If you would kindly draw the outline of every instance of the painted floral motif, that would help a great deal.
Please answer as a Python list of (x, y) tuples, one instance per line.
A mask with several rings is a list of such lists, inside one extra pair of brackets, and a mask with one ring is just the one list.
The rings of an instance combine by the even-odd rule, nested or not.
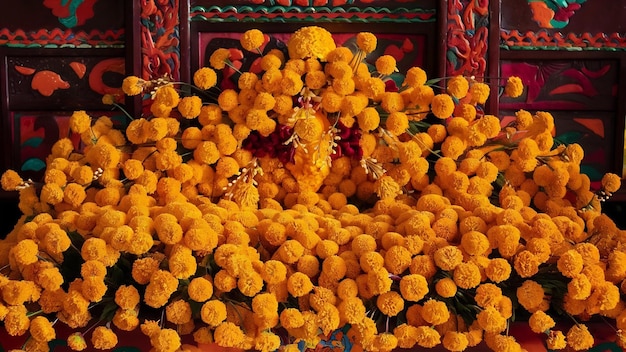
[(582, 4), (588, 0), (528, 0), (529, 5), (533, 13), (533, 19), (541, 28), (563, 28), (567, 26), (570, 18), (574, 15), (576, 11), (580, 9)]
[(54, 15), (58, 17), (61, 24), (68, 28), (71, 28), (82, 25), (88, 20), (94, 16), (93, 7), (98, 0), (44, 0), (43, 5), (51, 9)]

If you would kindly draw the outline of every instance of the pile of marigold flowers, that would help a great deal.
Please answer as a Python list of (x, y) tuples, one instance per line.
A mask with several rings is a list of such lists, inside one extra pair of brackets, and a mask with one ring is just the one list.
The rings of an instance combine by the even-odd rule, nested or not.
[[(507, 127), (481, 109), (490, 93), (489, 85), (469, 76), (430, 80), (419, 66), (409, 69), (397, 85), (388, 78), (397, 71), (395, 58), (385, 55), (370, 60), (378, 39), (371, 33), (356, 34), (356, 47), (336, 47), (331, 34), (321, 27), (304, 27), (292, 34), (285, 51), (264, 49), (268, 37), (256, 29), (242, 33), (240, 51), (258, 55), (257, 71), (238, 72), (235, 65), (237, 49), (223, 48), (212, 53), (209, 66), (196, 71), (192, 85), (163, 78), (148, 81), (132, 76), (123, 80), (124, 93), (145, 96), (151, 104), (143, 116), (131, 117), (122, 131), (107, 117), (94, 118), (79, 110), (70, 119), (71, 132), (81, 136), (81, 148), (76, 148), (68, 137), (53, 145), (42, 182), (25, 181), (12, 169), (1, 175), (3, 189), (19, 191), (19, 206), (24, 215), (0, 246), (0, 319), (9, 336), (29, 335), (24, 351), (47, 351), (47, 342), (56, 338), (55, 325), (65, 324), (75, 331), (66, 341), (73, 350), (114, 348), (119, 331), (141, 330), (157, 352), (180, 351), (184, 341), (263, 351), (297, 351), (312, 347), (341, 328), (355, 350), (388, 351), (399, 348), (442, 346), (449, 351), (461, 351), (483, 343), (494, 351), (521, 351), (521, 346), (507, 331), (513, 319), (526, 321), (534, 332), (544, 335), (547, 348), (585, 350), (595, 343), (584, 321), (601, 316), (617, 330), (617, 344), (625, 346), (626, 233), (601, 211), (600, 203), (620, 188), (620, 178), (612, 173), (602, 177), (602, 189), (591, 189), (589, 178), (579, 170), (584, 151), (578, 144), (562, 145), (553, 139), (554, 121), (550, 113), (519, 111)], [(516, 98), (524, 91), (519, 77), (510, 77), (503, 86), (503, 93)], [(222, 70), (231, 70), (237, 80), (232, 88), (223, 88), (219, 77)], [(572, 324), (560, 331), (555, 322), (565, 319)]]

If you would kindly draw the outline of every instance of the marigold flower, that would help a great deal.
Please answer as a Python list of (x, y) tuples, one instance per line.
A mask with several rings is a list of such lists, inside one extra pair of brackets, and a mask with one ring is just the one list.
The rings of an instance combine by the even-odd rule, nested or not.
[(154, 347), (156, 351), (167, 352), (173, 352), (179, 350), (181, 343), (180, 337), (176, 330), (165, 328), (167, 329), (159, 329), (154, 335), (150, 337), (150, 344)]
[(559, 350), (564, 349), (567, 345), (566, 339), (565, 336), (562, 331), (559, 331), (551, 330), (546, 341), (547, 347), (550, 349), (555, 350)]
[(447, 331), (444, 335), (442, 342), (443, 347), (450, 351), (464, 351), (468, 346), (468, 339), (463, 332), (453, 331)]
[(87, 345), (84, 337), (81, 333), (77, 332), (70, 334), (67, 339), (67, 343), (71, 350), (74, 351), (81, 351), (86, 349)]
[(531, 315), (529, 319), (529, 325), (532, 331), (536, 333), (543, 333), (555, 326), (554, 320), (548, 315), (544, 311), (538, 310)]
[(94, 348), (104, 350), (111, 349), (117, 345), (118, 341), (117, 335), (110, 329), (104, 326), (99, 326), (94, 329), (92, 334), (91, 341)]
[(612, 173), (608, 173), (603, 176), (601, 181), (602, 187), (603, 190), (610, 193), (613, 193), (618, 191), (621, 185), (621, 178), (617, 175)]
[(510, 76), (507, 80), (505, 87), (505, 91), (504, 91), (506, 95), (512, 98), (516, 98), (522, 95), (524, 89), (523, 84), (520, 78), (515, 76)]
[(295, 297), (300, 297), (310, 292), (313, 288), (313, 284), (308, 276), (300, 272), (296, 272), (290, 276), (287, 280), (288, 290), (291, 295)]
[(290, 59), (297, 59), (316, 58), (325, 61), (328, 54), (333, 51), (336, 47), (334, 40), (330, 32), (323, 28), (315, 26), (310, 26), (306, 27), (303, 27), (294, 32), (287, 44)]
[(472, 262), (464, 262), (456, 266), (453, 273), (453, 278), (456, 284), (460, 287), (464, 289), (468, 289), (476, 287), (480, 283), (481, 279), (481, 274), (480, 270), (478, 266)]
[(115, 302), (120, 308), (129, 310), (131, 309), (135, 309), (140, 302), (140, 298), (138, 290), (134, 286), (128, 285), (120, 285), (116, 291), (115, 296)]
[(183, 97), (178, 104), (177, 108), (183, 117), (188, 119), (192, 119), (196, 117), (200, 114), (202, 105), (201, 99), (197, 96), (190, 96), (186, 97)]
[(147, 305), (154, 308), (158, 308), (164, 306), (167, 302), (172, 294), (178, 289), (178, 280), (170, 272), (163, 270), (158, 270), (153, 273), (147, 286), (144, 296), (144, 300)]
[(450, 313), (445, 303), (445, 302), (433, 299), (429, 299), (424, 303), (420, 313), (424, 320), (432, 325), (437, 325), (445, 323), (450, 318)]
[(435, 251), (433, 258), (436, 265), (444, 270), (454, 270), (457, 266), (463, 262), (463, 256), (461, 250), (456, 246), (445, 246)]
[(91, 126), (91, 117), (83, 110), (76, 111), (70, 116), (70, 120), (69, 122), (71, 131), (75, 133), (81, 134), (88, 130)]
[(380, 56), (376, 59), (375, 64), (376, 69), (380, 74), (385, 75), (389, 75), (396, 71), (397, 71), (396, 65), (396, 61), (394, 57), (390, 55), (384, 55)]
[(229, 61), (231, 54), (229, 50), (227, 49), (221, 48), (216, 49), (211, 55), (209, 59), (210, 66), (214, 68), (215, 69), (220, 70), (224, 68)]
[(428, 348), (432, 348), (436, 346), (441, 343), (441, 337), (438, 331), (433, 328), (429, 326), (418, 326), (416, 336), (417, 340), (417, 344), (422, 347)]
[(520, 304), (528, 311), (532, 311), (542, 303), (544, 299), (545, 293), (541, 285), (535, 281), (531, 280), (525, 280), (522, 284), (517, 290), (517, 297)]
[(430, 103), (432, 113), (438, 118), (445, 119), (451, 116), (454, 110), (454, 103), (450, 95), (446, 94), (436, 94), (432, 99)]
[(489, 85), (481, 82), (473, 82), (469, 88), (469, 92), (471, 95), (471, 100), (473, 103), (484, 104), (488, 98), (490, 93), (490, 89)]
[(583, 324), (574, 324), (569, 330), (566, 336), (567, 345), (573, 349), (577, 351), (584, 350), (588, 349), (592, 347), (594, 343), (594, 337), (589, 331), (587, 326)]
[(147, 82), (140, 78), (135, 76), (128, 76), (123, 79), (122, 85), (122, 89), (125, 94), (130, 96), (134, 96), (142, 93), (147, 84)]
[(469, 90), (469, 83), (467, 79), (463, 76), (457, 75), (448, 80), (446, 89), (447, 93), (457, 99), (461, 99), (466, 96)]
[(479, 326), (487, 332), (496, 333), (502, 332), (506, 327), (506, 319), (493, 307), (487, 307), (480, 312), (476, 315)]
[(530, 277), (538, 272), (540, 262), (536, 256), (528, 250), (524, 250), (517, 254), (514, 259), (514, 266), (515, 270), (521, 277), (526, 278)]
[(439, 280), (435, 283), (435, 289), (438, 295), (445, 298), (450, 298), (455, 296), (457, 292), (457, 285), (454, 280), (448, 277), (444, 277)]

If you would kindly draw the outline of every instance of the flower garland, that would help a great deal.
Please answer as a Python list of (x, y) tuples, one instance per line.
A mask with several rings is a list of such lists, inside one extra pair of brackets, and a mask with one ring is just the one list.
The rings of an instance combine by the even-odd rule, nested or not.
[[(26, 180), (10, 169), (0, 179), (3, 189), (19, 191), (22, 218), (0, 246), (0, 319), (9, 336), (30, 334), (23, 350), (41, 352), (56, 335), (54, 325), (63, 323), (76, 330), (66, 341), (72, 350), (113, 348), (117, 343), (116, 331), (141, 330), (157, 352), (173, 352), (183, 349), (182, 337), (191, 336), (195, 343), (264, 351), (299, 351), (342, 329), (353, 346), (372, 351), (441, 346), (455, 352), (483, 343), (495, 351), (522, 350), (508, 331), (509, 322), (521, 316), (535, 333), (544, 334), (547, 348), (583, 350), (595, 343), (583, 321), (595, 316), (606, 317), (617, 330), (618, 344), (624, 347), (626, 255), (624, 233), (601, 210), (600, 203), (621, 187), (618, 175), (605, 174), (600, 191), (590, 190), (590, 179), (579, 171), (584, 152), (578, 144), (562, 145), (553, 138), (554, 122), (550, 113), (520, 111), (507, 127), (481, 109), (490, 93), (489, 85), (470, 76), (430, 80), (420, 67), (408, 69), (399, 85), (388, 78), (397, 71), (395, 58), (385, 54), (368, 63), (367, 58), (377, 47), (377, 36), (364, 32), (356, 35), (356, 47), (337, 47), (330, 32), (315, 26), (298, 29), (289, 39), (285, 51), (263, 49), (269, 38), (257, 29), (243, 33), (240, 43), (243, 50), (260, 54), (257, 72), (237, 72), (237, 49), (219, 48), (209, 58), (210, 65), (195, 72), (192, 85), (163, 78), (148, 81), (130, 75), (121, 86), (128, 96), (143, 95), (149, 100), (149, 112), (130, 119), (123, 133), (106, 117), (93, 118), (81, 110), (70, 116), (71, 132), (80, 135), (83, 147), (76, 150), (68, 137), (54, 143), (41, 184)], [(520, 78), (509, 77), (502, 92), (515, 98), (524, 92)], [(220, 88), (220, 69), (236, 73), (236, 88)], [(557, 315), (575, 319), (568, 332), (556, 329)], [(104, 96), (103, 102), (117, 105), (112, 96)]]

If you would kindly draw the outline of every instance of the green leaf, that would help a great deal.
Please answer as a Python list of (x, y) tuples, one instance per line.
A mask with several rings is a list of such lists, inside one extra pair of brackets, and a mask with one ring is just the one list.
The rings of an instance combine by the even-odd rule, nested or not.
[(113, 300), (105, 305), (100, 316), (100, 320), (105, 321), (107, 322), (112, 320), (118, 308), (118, 306)]

